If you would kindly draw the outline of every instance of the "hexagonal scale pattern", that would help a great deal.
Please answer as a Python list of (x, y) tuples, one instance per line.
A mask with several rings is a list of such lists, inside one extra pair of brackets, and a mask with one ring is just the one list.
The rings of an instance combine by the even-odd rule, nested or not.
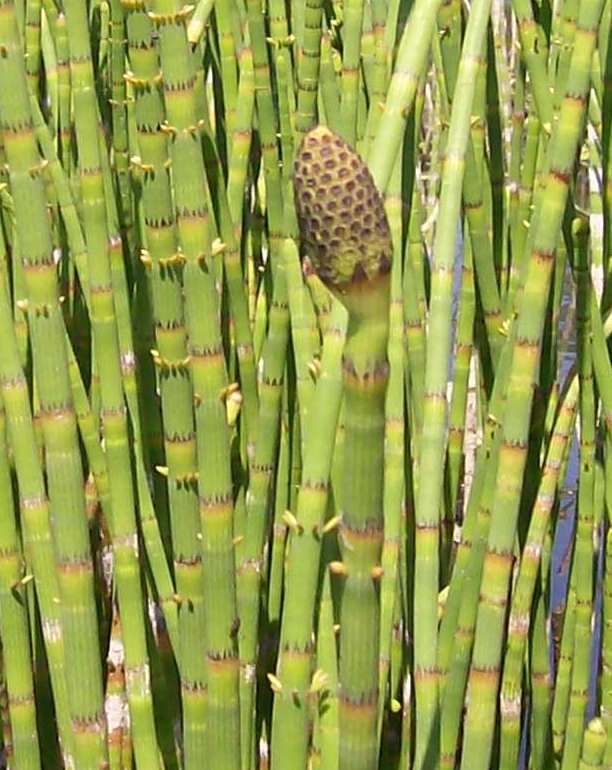
[(294, 163), (294, 179), (295, 199), (302, 242), (302, 252), (310, 258), (319, 276), (329, 287), (338, 289), (354, 283), (372, 279), (389, 272), (392, 252), (391, 238), (382, 198), (365, 163), (347, 143), (325, 126), (316, 126), (304, 138)]

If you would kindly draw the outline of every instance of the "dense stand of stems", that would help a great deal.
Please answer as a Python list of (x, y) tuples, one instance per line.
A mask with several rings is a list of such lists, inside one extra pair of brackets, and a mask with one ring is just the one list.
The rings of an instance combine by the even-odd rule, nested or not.
[(176, 0), (0, 0), (0, 765), (16, 770), (197, 770), (302, 770), (612, 768), (612, 361), (610, 355), (612, 265), (611, 0), (471, 0), (290, 0), (200, 0), (192, 7)]

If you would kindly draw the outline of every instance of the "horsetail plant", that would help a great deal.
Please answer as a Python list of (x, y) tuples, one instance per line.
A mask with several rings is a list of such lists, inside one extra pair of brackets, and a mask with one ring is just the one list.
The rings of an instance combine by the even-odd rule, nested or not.
[[(174, 550), (176, 588), (179, 598), (179, 629), (181, 649), (177, 651), (181, 679), (186, 687), (205, 679), (204, 661), (185, 653), (203, 635), (203, 584), (200, 547), (198, 541), (200, 529), (196, 481), (197, 466), (194, 424), (192, 410), (193, 395), (189, 369), (181, 280), (181, 266), (172, 200), (172, 189), (168, 169), (167, 134), (162, 130), (165, 114), (159, 79), (159, 66), (154, 35), (154, 25), (142, 6), (127, 5), (126, 16), (130, 70), (124, 75), (134, 90), (134, 106), (139, 154), (131, 160), (142, 181), (142, 200), (146, 245), (141, 257), (150, 270), (157, 347), (153, 355), (159, 374), (172, 537)], [(193, 754), (199, 730), (196, 726), (203, 716), (203, 698), (195, 691), (183, 704), (186, 757), (203, 758), (203, 753)]]
[(383, 531), (384, 406), (388, 371), (387, 352), (392, 244), (383, 202), (364, 163), (344, 141), (322, 126), (307, 133), (296, 159), (295, 182), (297, 207), (303, 244), (319, 277), (348, 309), (349, 318), (343, 359), (345, 440), (351, 450), (345, 454), (340, 502), (339, 535), (342, 561), (330, 564), (331, 571), (343, 580), (340, 620), (339, 682), (340, 769), (373, 767), (377, 762), (378, 658), (380, 613), (378, 591)]
[(233, 505), (229, 437), (224, 401), (228, 385), (219, 324), (219, 298), (215, 275), (219, 271), (213, 253), (202, 151), (200, 147), (194, 88), (196, 79), (187, 41), (184, 10), (172, 0), (154, 0), (149, 14), (158, 31), (166, 114), (165, 130), (169, 136), (169, 154), (172, 164), (180, 261), (184, 261), (185, 310), (188, 338), (188, 353), (193, 389), (198, 467), (198, 489), (204, 573), (204, 584), (217, 587), (205, 604), (206, 680), (190, 682), (183, 696), (200, 698), (200, 689), (207, 687), (205, 711), (207, 728), (203, 745), (220, 768), (238, 768), (240, 761), (240, 727), (238, 693), (237, 619), (232, 524)]
[[(57, 557), (56, 566), (61, 598), (61, 625), (64, 633), (65, 653), (71, 664), (73, 676), (67, 677), (68, 698), (75, 760), (83, 769), (99, 767), (106, 757), (102, 701), (102, 675), (99, 655), (92, 566), (85, 514), (84, 488), (75, 417), (69, 384), (67, 359), (52, 244), (41, 175), (43, 168), (34, 139), (27, 84), (17, 21), (13, 2), (6, 2), (1, 9), (0, 44), (4, 53), (0, 60), (0, 78), (4, 83), (11, 82), (13, 87), (0, 89), (0, 123), (7, 160), (10, 164), (10, 176), (21, 256), (28, 296), (28, 315), (41, 408), (47, 478), (51, 506), (55, 513), (54, 540)], [(29, 227), (27, 211), (40, 222), (37, 228)], [(25, 500), (25, 506), (36, 504), (36, 500)]]
[[(150, 669), (146, 647), (145, 610), (137, 567), (139, 552), (134, 491), (132, 480), (127, 416), (122, 385), (120, 342), (111, 268), (111, 251), (113, 247), (107, 216), (103, 179), (97, 134), (97, 110), (93, 89), (93, 73), (89, 40), (86, 34), (85, 9), (77, 4), (67, 3), (66, 10), (80, 175), (82, 192), (86, 205), (83, 218), (83, 225), (88, 251), (88, 267), (90, 291), (90, 312), (97, 369), (99, 374), (102, 427), (104, 436), (112, 512), (110, 521), (118, 596), (121, 612), (130, 616), (132, 620), (123, 630), (129, 684), (127, 691), (132, 728), (136, 734), (155, 735), (155, 728), (150, 680)], [(148, 741), (135, 741), (135, 757), (137, 766), (155, 768), (158, 763), (157, 749)]]
[(290, 0), (200, 0), (192, 6), (175, 0), (0, 0), (0, 766), (12, 770), (192, 770), (208, 765), (221, 770), (488, 769), (612, 767), (612, 440), (611, 283), (610, 0), (471, 0)]

